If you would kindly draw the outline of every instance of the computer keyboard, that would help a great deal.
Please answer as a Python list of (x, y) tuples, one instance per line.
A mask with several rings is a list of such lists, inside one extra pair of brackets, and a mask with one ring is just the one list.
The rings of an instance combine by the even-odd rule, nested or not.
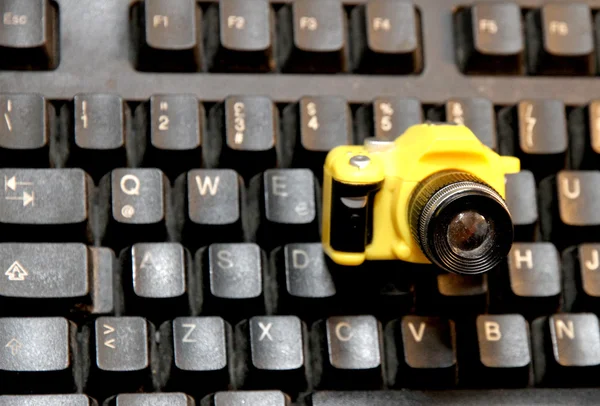
[[(490, 0), (220, 0), (0, 0), (0, 405), (230, 406), (239, 405), (281, 406), (498, 405), (597, 405), (600, 362), (600, 256), (600, 160), (600, 68), (600, 1)], [(412, 125), (428, 120), (466, 124), (490, 149), (521, 158), (522, 172), (506, 176), (506, 200), (514, 222), (515, 242), (507, 261), (488, 274), (467, 276), (440, 272), (430, 266), (385, 261), (356, 267), (337, 266), (324, 255), (320, 240), (323, 163), (328, 151), (339, 145), (360, 144), (370, 137), (391, 141)]]

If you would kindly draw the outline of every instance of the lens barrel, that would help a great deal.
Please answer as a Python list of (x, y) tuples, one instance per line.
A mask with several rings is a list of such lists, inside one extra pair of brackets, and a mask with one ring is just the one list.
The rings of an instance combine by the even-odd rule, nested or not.
[(488, 271), (500, 263), (509, 252), (513, 239), (513, 224), (506, 204), (500, 195), (490, 186), (475, 176), (458, 170), (448, 170), (435, 173), (419, 183), (412, 195), (409, 204), (409, 218), (412, 235), (428, 259), (440, 268), (451, 272), (463, 274), (476, 274)]

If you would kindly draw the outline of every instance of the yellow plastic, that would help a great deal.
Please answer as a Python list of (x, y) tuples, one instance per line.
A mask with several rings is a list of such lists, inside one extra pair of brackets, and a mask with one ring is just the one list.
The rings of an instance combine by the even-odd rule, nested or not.
[[(396, 259), (416, 263), (429, 263), (418, 244), (413, 238), (409, 228), (408, 203), (412, 192), (420, 181), (438, 171), (455, 169), (471, 173), (492, 187), (504, 198), (505, 194), (505, 174), (518, 172), (520, 168), (520, 161), (514, 157), (501, 156), (481, 143), (467, 127), (458, 125), (427, 123), (410, 127), (404, 134), (396, 139), (390, 148), (379, 150), (365, 146), (343, 146), (335, 148), (328, 154), (324, 167), (323, 214), (322, 239), (325, 252), (338, 264), (352, 266), (359, 265), (366, 260), (385, 260)], [(383, 182), (381, 190), (374, 196), (373, 237), (371, 242), (362, 253), (350, 253), (333, 250), (330, 245), (330, 220), (332, 179), (342, 183), (359, 185)], [(350, 164), (350, 158), (355, 155), (364, 155), (370, 158), (370, 163), (361, 169)]]

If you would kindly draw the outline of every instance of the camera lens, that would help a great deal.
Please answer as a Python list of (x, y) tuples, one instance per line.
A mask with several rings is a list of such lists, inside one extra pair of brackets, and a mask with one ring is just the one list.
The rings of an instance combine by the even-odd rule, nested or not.
[(413, 236), (430, 261), (445, 270), (465, 274), (476, 274), (490, 270), (506, 257), (511, 247), (513, 235), (512, 221), (504, 200), (494, 189), (473, 175), (459, 171), (441, 171), (423, 180), (414, 191), (409, 204), (410, 225)]

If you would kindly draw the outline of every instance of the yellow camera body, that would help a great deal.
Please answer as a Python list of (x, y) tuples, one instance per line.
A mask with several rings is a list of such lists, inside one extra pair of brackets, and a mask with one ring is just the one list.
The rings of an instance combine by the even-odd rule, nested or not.
[[(500, 156), (482, 143), (467, 127), (461, 125), (428, 123), (411, 127), (393, 142), (367, 140), (363, 146), (343, 146), (335, 148), (328, 154), (324, 167), (322, 240), (325, 252), (338, 264), (352, 266), (360, 265), (366, 260), (399, 260), (417, 263), (431, 263), (416, 240), (410, 224), (409, 203), (416, 187), (425, 179), (441, 171), (455, 170), (472, 175), (495, 190), (503, 199), (505, 195), (505, 174), (518, 172), (521, 164), (517, 158)], [(364, 231), (365, 236), (361, 243), (360, 237)], [(512, 234), (512, 221), (509, 228)]]

